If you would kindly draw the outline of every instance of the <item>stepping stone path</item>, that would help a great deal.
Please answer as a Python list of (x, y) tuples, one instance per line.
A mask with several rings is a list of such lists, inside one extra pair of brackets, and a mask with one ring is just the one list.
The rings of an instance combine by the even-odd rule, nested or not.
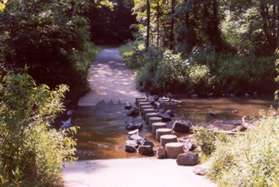
[[(189, 132), (192, 124), (187, 121), (175, 121), (172, 128), (168, 128), (168, 123), (165, 121), (170, 121), (174, 116), (173, 111), (169, 110), (161, 112), (159, 107), (154, 106), (154, 100), (149, 101), (149, 98), (136, 98), (135, 104), (142, 118), (145, 122), (145, 124), (152, 128), (152, 134), (155, 136), (156, 140), (160, 142), (160, 146), (157, 150), (157, 158), (161, 159), (162, 158), (170, 158), (177, 159), (178, 155), (180, 155), (180, 158), (178, 162), (181, 165), (185, 165), (180, 163), (181, 160), (185, 161), (184, 143), (178, 141), (178, 137), (173, 132)], [(139, 153), (146, 156), (154, 156), (153, 145), (141, 145), (139, 148)]]
[(171, 142), (173, 143), (168, 143), (165, 145), (166, 153), (167, 151), (167, 156), (168, 158), (172, 158), (176, 159), (177, 158), (179, 154), (184, 153), (183, 147), (183, 143), (175, 142)]
[(150, 117), (148, 121), (148, 125), (151, 127), (152, 127), (152, 123), (161, 122), (162, 122), (162, 118), (160, 117)]
[(160, 138), (160, 142), (161, 146), (165, 147), (164, 146), (168, 143), (175, 142), (177, 142), (177, 136), (176, 135), (172, 135), (168, 134), (166, 135), (162, 135)]
[(166, 128), (160, 128), (156, 130), (156, 138), (159, 142), (160, 141), (160, 137), (163, 135), (172, 134), (172, 129)]
[(152, 123), (152, 133), (156, 135), (156, 130), (160, 128), (167, 128), (167, 124), (163, 122), (155, 122), (157, 123)]

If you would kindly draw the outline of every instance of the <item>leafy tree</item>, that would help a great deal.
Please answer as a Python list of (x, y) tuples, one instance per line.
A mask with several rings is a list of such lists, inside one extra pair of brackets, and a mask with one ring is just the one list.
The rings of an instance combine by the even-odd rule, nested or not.
[(0, 185), (25, 186), (52, 186), (60, 181), (60, 174), (64, 161), (68, 160), (72, 160), (75, 152), (75, 141), (69, 136), (73, 131), (58, 131), (52, 128), (51, 124), (59, 113), (63, 110), (62, 100), (67, 87), (61, 86), (55, 90), (51, 91), (48, 86), (44, 85), (37, 86), (31, 77), (26, 74), (9, 74), (1, 75), (0, 90), (0, 128), (1, 132), (0, 137)]

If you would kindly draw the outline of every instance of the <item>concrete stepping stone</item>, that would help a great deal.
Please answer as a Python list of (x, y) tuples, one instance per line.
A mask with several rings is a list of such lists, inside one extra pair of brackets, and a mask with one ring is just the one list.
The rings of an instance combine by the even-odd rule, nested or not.
[(148, 113), (152, 113), (156, 112), (154, 108), (144, 108), (142, 111), (142, 116), (144, 120), (146, 114)]
[(148, 125), (151, 126), (152, 123), (161, 122), (162, 122), (162, 118), (160, 117), (150, 117), (148, 121)]
[(137, 106), (138, 105), (139, 105), (140, 102), (146, 102), (147, 100), (147, 98), (143, 97), (139, 98), (134, 99), (137, 101), (135, 102)]
[(166, 151), (167, 155), (168, 158), (172, 158), (176, 159), (178, 156), (180, 154), (184, 152), (183, 149), (183, 143), (175, 142), (170, 142), (172, 143), (167, 143), (165, 146)]
[(144, 118), (144, 119), (147, 123), (149, 120), (149, 118), (154, 117), (158, 117), (158, 113), (154, 112), (150, 112), (152, 113), (146, 113), (143, 118)]
[(152, 129), (152, 133), (155, 134), (156, 134), (156, 130), (160, 128), (167, 128), (167, 123), (161, 122), (156, 122), (151, 124)]
[(155, 108), (151, 105), (149, 104), (145, 105), (141, 105), (140, 108), (140, 110), (142, 113), (144, 109), (153, 109)]
[(141, 101), (143, 102), (139, 102), (138, 106), (141, 108), (142, 106), (147, 105), (151, 105), (151, 103), (147, 101)]
[(161, 146), (164, 146), (168, 143), (175, 142), (177, 142), (177, 136), (173, 134), (169, 134), (167, 135), (162, 135), (160, 138), (160, 142)]
[(172, 134), (172, 129), (166, 128), (158, 128), (160, 129), (156, 129), (156, 140), (160, 141), (160, 137), (163, 135), (170, 134)]

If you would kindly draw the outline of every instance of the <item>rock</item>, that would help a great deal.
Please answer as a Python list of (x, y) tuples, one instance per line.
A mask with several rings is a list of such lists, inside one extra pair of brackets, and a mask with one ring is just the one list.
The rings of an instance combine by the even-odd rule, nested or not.
[(140, 149), (138, 150), (141, 155), (148, 156), (154, 156), (154, 154), (153, 147), (149, 145), (142, 145), (138, 148)]
[(137, 128), (136, 130), (130, 131), (128, 132), (128, 136), (137, 135), (138, 137), (139, 130)]
[(192, 122), (188, 120), (183, 120), (185, 121), (175, 121), (173, 125), (173, 130), (176, 132), (185, 133), (189, 133), (191, 131), (192, 123)]
[(143, 123), (145, 122), (137, 121), (134, 122), (132, 121), (128, 122), (127, 121), (126, 128), (126, 129), (130, 131), (133, 130), (139, 129), (140, 131), (143, 127)]
[(143, 144), (145, 140), (144, 138), (137, 134), (135, 134), (128, 136), (129, 141), (130, 140), (133, 140), (137, 142), (139, 144)]
[(192, 151), (196, 149), (197, 147), (198, 146), (194, 144), (189, 140), (184, 140), (183, 143), (185, 152), (186, 151)]
[(150, 141), (146, 140), (145, 140), (143, 144), (145, 146), (151, 146), (153, 148), (154, 147), (154, 143)]
[(170, 115), (166, 113), (159, 113), (159, 117), (161, 117), (163, 122), (168, 122), (172, 120)]
[(157, 101), (156, 100), (153, 104), (153, 106), (157, 109), (159, 109), (161, 105), (161, 103)]
[(156, 152), (156, 156), (158, 159), (162, 159), (167, 158), (167, 154), (165, 148), (163, 147), (159, 147)]
[(239, 127), (238, 125), (235, 129), (235, 132), (243, 132), (247, 130), (247, 128), (241, 125)]
[(129, 153), (134, 153), (138, 150), (134, 147), (129, 145), (125, 145), (125, 151)]
[(165, 111), (165, 114), (167, 114), (171, 117), (175, 117), (174, 112), (171, 110), (169, 109)]
[(208, 169), (200, 166), (196, 166), (195, 168), (194, 166), (193, 172), (197, 175), (204, 176), (208, 173)]
[(137, 141), (133, 140), (128, 140), (126, 141), (125, 150), (126, 152), (133, 153), (137, 151), (138, 144)]
[(197, 164), (198, 164), (198, 154), (193, 152), (188, 152), (180, 154), (179, 154), (176, 161), (178, 165), (189, 166), (193, 166)]
[(66, 115), (70, 117), (71, 116), (73, 115), (73, 111), (72, 110), (68, 110), (66, 113)]
[(153, 98), (154, 101), (158, 101), (160, 98), (158, 95), (154, 95)]
[(132, 104), (128, 102), (126, 102), (125, 105), (124, 109), (125, 108), (127, 110), (133, 109), (132, 108)]
[(137, 117), (139, 114), (139, 109), (137, 107), (133, 107), (130, 109), (129, 110), (127, 113), (127, 116), (133, 117)]

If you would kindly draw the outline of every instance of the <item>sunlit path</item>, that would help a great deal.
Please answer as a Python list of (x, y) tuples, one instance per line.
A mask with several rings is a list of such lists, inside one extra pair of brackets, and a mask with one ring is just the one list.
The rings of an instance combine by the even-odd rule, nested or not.
[(91, 67), (89, 71), (88, 79), (91, 91), (86, 95), (79, 100), (79, 106), (95, 106), (99, 101), (111, 102), (109, 101), (117, 102), (122, 101), (120, 102), (128, 101), (133, 102), (134, 98), (143, 95), (136, 90), (135, 78), (135, 74), (130, 70), (126, 66), (123, 62), (118, 49), (113, 48), (111, 49), (106, 49), (102, 50)]
[(66, 168), (63, 173), (66, 187), (213, 187), (215, 185), (205, 178), (196, 175), (192, 172), (193, 167), (180, 167), (176, 165), (175, 160), (136, 159), (114, 159), (110, 160), (79, 161), (75, 164), (70, 164), (66, 165)]

